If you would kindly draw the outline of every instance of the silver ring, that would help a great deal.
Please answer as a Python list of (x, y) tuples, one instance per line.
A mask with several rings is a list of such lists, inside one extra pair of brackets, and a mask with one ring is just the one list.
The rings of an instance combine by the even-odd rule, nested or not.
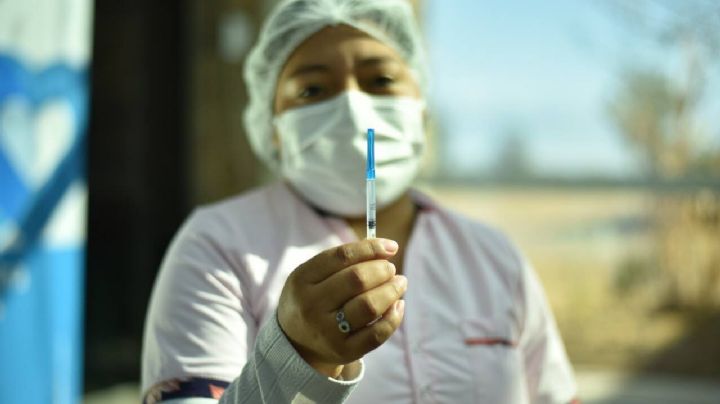
[(337, 311), (335, 319), (337, 320), (339, 330), (343, 333), (349, 333), (351, 329), (349, 322), (345, 319), (345, 314), (343, 309), (342, 308)]

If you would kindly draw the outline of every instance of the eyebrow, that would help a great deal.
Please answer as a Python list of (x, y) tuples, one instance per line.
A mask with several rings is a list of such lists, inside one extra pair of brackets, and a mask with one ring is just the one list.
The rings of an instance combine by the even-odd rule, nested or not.
[(399, 62), (396, 58), (388, 56), (379, 56), (375, 57), (371, 57), (363, 60), (358, 63), (359, 67), (368, 67), (380, 65), (388, 63), (397, 63)]
[[(329, 72), (331, 70), (329, 66), (324, 64), (306, 64), (300, 66), (291, 73), (289, 77), (295, 77), (307, 74), (316, 73), (320, 72), (321, 73)], [(373, 67), (385, 64), (396, 64), (400, 62), (396, 58), (389, 56), (378, 56), (374, 57), (370, 57), (362, 60), (358, 63), (358, 67), (362, 68)]]
[(303, 65), (293, 71), (290, 75), (290, 77), (294, 77), (311, 73), (322, 72), (326, 72), (330, 70), (327, 65), (319, 64), (306, 64), (308, 65)]

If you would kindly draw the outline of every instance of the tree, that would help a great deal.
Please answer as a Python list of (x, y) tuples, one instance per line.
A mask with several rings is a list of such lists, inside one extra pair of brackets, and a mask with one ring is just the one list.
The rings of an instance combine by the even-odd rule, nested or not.
[(522, 134), (517, 128), (512, 128), (506, 130), (502, 138), (502, 144), (500, 145), (494, 169), (496, 178), (500, 180), (518, 180), (528, 178), (531, 174), (531, 166), (526, 143)]
[(648, 174), (651, 178), (684, 177), (691, 173), (710, 176), (715, 163), (720, 157), (720, 150), (699, 150), (696, 140), (702, 135), (696, 112), (704, 99), (709, 74), (720, 72), (720, 7), (713, 1), (683, 1), (646, 0), (633, 2), (619, 1), (608, 3), (613, 11), (628, 22), (630, 27), (665, 49), (668, 55), (679, 55), (682, 61), (681, 72), (672, 76), (653, 69), (632, 67), (621, 72), (621, 85), (615, 98), (609, 104), (610, 116), (622, 135), (636, 147), (645, 160)]
[(647, 175), (652, 178), (684, 175), (687, 171), (690, 158), (690, 144), (692, 136), (692, 129), (687, 121), (687, 113), (688, 95), (674, 89), (668, 79), (661, 73), (650, 70), (630, 70), (622, 73), (622, 84), (615, 99), (609, 105), (609, 111), (612, 119), (622, 135), (639, 151), (645, 162)]

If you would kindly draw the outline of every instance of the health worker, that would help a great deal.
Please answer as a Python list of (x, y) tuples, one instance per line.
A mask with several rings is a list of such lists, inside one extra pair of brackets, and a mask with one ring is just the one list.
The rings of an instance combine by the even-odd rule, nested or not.
[[(506, 403), (572, 403), (577, 392), (574, 376), (540, 282), (526, 259), (501, 232), (447, 209), (411, 188), (425, 146), (426, 78), (423, 48), (411, 5), (405, 0), (291, 0), (280, 2), (269, 15), (244, 67), (249, 98), (244, 121), (253, 151), (278, 174), (279, 180), (272, 184), (195, 210), (173, 239), (156, 280), (146, 320), (142, 364), (142, 390), (145, 403), (171, 402), (177, 404), (232, 403)], [(377, 239), (365, 239), (365, 162), (368, 127), (375, 129)]]

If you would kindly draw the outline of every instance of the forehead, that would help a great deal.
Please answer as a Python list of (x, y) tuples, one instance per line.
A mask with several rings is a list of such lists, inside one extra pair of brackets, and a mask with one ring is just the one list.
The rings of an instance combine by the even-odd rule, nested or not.
[(344, 62), (351, 62), (355, 59), (375, 58), (380, 57), (393, 59), (404, 64), (404, 60), (395, 49), (372, 36), (362, 31), (346, 25), (338, 25), (325, 27), (308, 38), (295, 49), (288, 59), (283, 70), (303, 64), (315, 64), (319, 63), (330, 64)]

